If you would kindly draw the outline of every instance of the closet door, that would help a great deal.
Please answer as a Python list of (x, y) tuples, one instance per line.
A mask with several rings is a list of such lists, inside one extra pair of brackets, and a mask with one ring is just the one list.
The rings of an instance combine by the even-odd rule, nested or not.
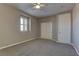
[(41, 23), (41, 38), (48, 39), (52, 39), (52, 23), (50, 22), (43, 22), (45, 23)]
[(71, 43), (71, 14), (69, 13), (64, 13), (66, 14), (61, 14), (57, 16), (58, 22), (58, 41), (64, 43)]

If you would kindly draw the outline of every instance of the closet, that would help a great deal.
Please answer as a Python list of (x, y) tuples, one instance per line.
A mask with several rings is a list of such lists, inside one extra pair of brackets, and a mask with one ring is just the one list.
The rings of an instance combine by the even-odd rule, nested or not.
[(46, 39), (53, 39), (52, 36), (53, 38), (52, 33), (52, 22), (44, 22), (42, 23), (41, 24), (41, 38)]
[(69, 43), (70, 45), (71, 41), (71, 13), (63, 13), (65, 14), (61, 14), (57, 15), (57, 19), (58, 29), (58, 33), (57, 38), (58, 36), (58, 42), (65, 43)]

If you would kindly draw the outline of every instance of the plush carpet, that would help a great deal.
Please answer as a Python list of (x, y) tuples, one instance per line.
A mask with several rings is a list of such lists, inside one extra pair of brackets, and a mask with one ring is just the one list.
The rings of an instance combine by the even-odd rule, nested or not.
[(37, 39), (21, 44), (11, 47), (1, 50), (0, 51), (0, 55), (3, 56), (77, 56), (77, 54), (73, 47), (70, 45), (65, 44), (57, 43), (51, 40), (46, 40), (48, 39), (44, 40), (46, 39)]

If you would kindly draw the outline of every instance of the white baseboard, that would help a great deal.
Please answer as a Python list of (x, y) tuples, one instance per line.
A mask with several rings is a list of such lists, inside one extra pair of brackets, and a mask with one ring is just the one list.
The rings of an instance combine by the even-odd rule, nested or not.
[(55, 42), (65, 44), (71, 45), (71, 43), (65, 43), (58, 41)]
[(77, 47), (73, 44), (72, 45), (73, 47), (78, 55), (79, 55), (79, 52)]
[(37, 38), (33, 38), (19, 42), (12, 44), (6, 46), (0, 47), (0, 50), (2, 50), (2, 49), (14, 46), (20, 44), (30, 41), (35, 39)]
[[(79, 55), (79, 52), (77, 48), (74, 44), (70, 43), (65, 43), (63, 44), (68, 44), (72, 46), (75, 50), (78, 55)], [(57, 43), (61, 43), (62, 42), (56, 41)]]

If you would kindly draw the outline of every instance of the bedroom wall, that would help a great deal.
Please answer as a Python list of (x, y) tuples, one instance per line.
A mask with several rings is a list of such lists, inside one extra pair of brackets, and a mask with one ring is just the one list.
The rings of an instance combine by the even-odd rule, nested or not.
[[(5, 46), (17, 43), (23, 41), (27, 40), (38, 37), (38, 23), (36, 19), (36, 18), (33, 17), (26, 14), (25, 14), (17, 9), (9, 6), (8, 5), (0, 4), (0, 48)], [(21, 32), (19, 28), (21, 27), (19, 27), (20, 25), (19, 26), (20, 22), (19, 24), (20, 19), (20, 15), (23, 15), (31, 17), (32, 21), (32, 28), (31, 32)]]
[(75, 4), (75, 5), (72, 11), (72, 42), (75, 47), (78, 51), (79, 53), (79, 4)]

